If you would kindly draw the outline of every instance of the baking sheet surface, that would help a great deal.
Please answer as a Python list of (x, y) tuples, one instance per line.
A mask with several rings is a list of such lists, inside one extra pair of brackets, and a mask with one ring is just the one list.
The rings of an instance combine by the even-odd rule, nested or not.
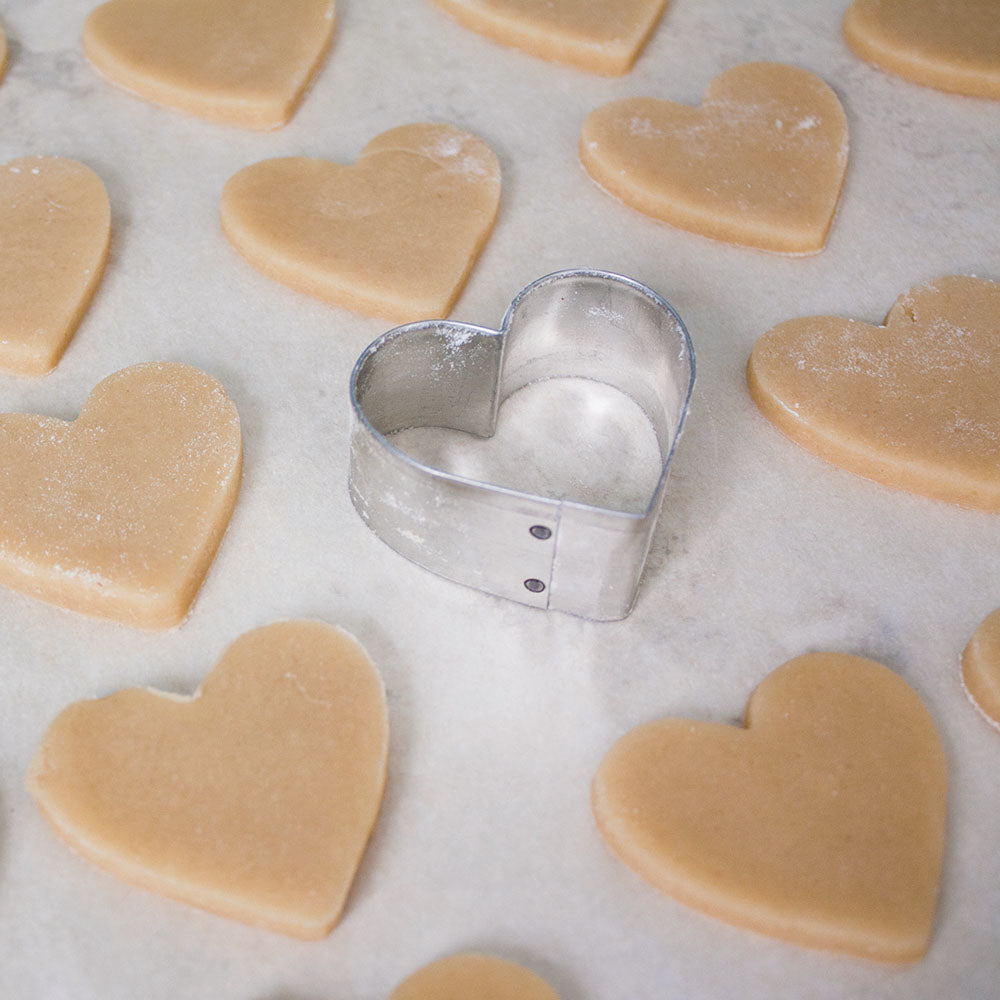
[[(0, 589), (0, 995), (6, 998), (282, 1000), (381, 1000), (416, 967), (460, 948), (488, 950), (533, 967), (567, 1000), (995, 997), (1000, 927), (1000, 739), (961, 691), (957, 659), (975, 627), (1000, 601), (1000, 519), (884, 489), (816, 460), (774, 431), (750, 402), (742, 373), (753, 341), (777, 321), (826, 312), (877, 322), (910, 285), (953, 272), (1000, 278), (1000, 104), (938, 93), (880, 72), (853, 57), (838, 32), (846, 0), (674, 0), (632, 74), (610, 80), (542, 62), (466, 31), (424, 0), (341, 0), (334, 49), (291, 124), (266, 135), (210, 124), (142, 102), (104, 83), (83, 59), (79, 38), (88, 0), (4, 0), (0, 14), (11, 43), (11, 65), (0, 87), (0, 163), (30, 153), (69, 155), (91, 166), (106, 183), (114, 212), (111, 257), (94, 303), (56, 372), (41, 379), (0, 378), (0, 411), (35, 411), (71, 419), (100, 378), (131, 363), (161, 359), (194, 363), (223, 381), (243, 418), (246, 454), (243, 490), (226, 538), (187, 622), (162, 634), (93, 621)], [(347, 380), (356, 355), (389, 325), (311, 300), (263, 278), (228, 246), (217, 223), (219, 192), (236, 169), (268, 157), (303, 154), (350, 163), (375, 134), (402, 123), (447, 120), (482, 136), (500, 156), (505, 184), (498, 226), (452, 316), (491, 326), (523, 284), (554, 269), (579, 266), (621, 271), (652, 286), (683, 315), (696, 346), (699, 380), (636, 609), (624, 623), (598, 624), (523, 608), (437, 579), (400, 558), (368, 532), (347, 500)], [(735, 722), (755, 684), (787, 658), (819, 649), (870, 655), (897, 671), (922, 695), (940, 728), (950, 767), (949, 825), (940, 903), (928, 957), (901, 969), (794, 947), (715, 922), (656, 893), (611, 856), (594, 830), (588, 784), (605, 750), (630, 727), (665, 714)], [(392, 742), (387, 797), (341, 924), (321, 943), (302, 943), (227, 921), (124, 885), (81, 860), (57, 841), (24, 790), (24, 773), (46, 725), (70, 702), (144, 684), (190, 693), (233, 638), (277, 618), (311, 616), (347, 627), (367, 646), (387, 682)], [(719, 244), (647, 219), (607, 197), (586, 176), (575, 157), (579, 127), (588, 110), (615, 98), (644, 94), (695, 104), (716, 72), (758, 58), (788, 62), (817, 72), (838, 91), (850, 123), (851, 159), (842, 201), (825, 253), (794, 259)], [(611, 424), (593, 420), (594, 396), (558, 386), (512, 399), (504, 436), (469, 462), (524, 469), (518, 449), (539, 454), (541, 482), (601, 491), (608, 479), (587, 480), (619, 447), (600, 428), (629, 437), (620, 488), (643, 491), (649, 433), (625, 407)], [(434, 453), (454, 452), (452, 440), (414, 442)]]

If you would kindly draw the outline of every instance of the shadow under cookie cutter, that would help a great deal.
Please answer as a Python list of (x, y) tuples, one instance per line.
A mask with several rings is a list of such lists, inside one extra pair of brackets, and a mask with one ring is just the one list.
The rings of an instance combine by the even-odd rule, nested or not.
[[(369, 528), (402, 556), (450, 580), (534, 607), (561, 611), (595, 620), (618, 620), (631, 612), (664, 494), (669, 467), (686, 418), (695, 378), (694, 349), (682, 321), (669, 304), (649, 288), (625, 276), (577, 268), (544, 276), (524, 288), (511, 303), (499, 330), (438, 319), (394, 328), (376, 339), (359, 357), (349, 381), (352, 410), (349, 486), (352, 503)], [(646, 510), (636, 513), (535, 495), (450, 474), (413, 459), (387, 439), (395, 431), (422, 426), (448, 427), (487, 438), (493, 434), (500, 404), (525, 385), (550, 378), (586, 378), (611, 386), (638, 403), (655, 431), (663, 468)]]

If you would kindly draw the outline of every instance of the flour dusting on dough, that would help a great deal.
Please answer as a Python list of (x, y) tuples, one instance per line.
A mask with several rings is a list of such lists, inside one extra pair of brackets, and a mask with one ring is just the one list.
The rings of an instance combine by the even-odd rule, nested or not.
[(189, 575), (207, 570), (205, 545), (223, 529), (240, 470), (241, 445), (238, 415), (221, 386), (205, 374), (183, 365), (151, 363), (126, 369), (105, 379), (92, 393), (76, 422), (34, 415), (12, 414), (0, 416), (0, 576), (7, 584), (44, 597), (52, 590), (56, 601), (65, 592), (70, 605), (85, 604), (92, 613), (113, 602), (136, 603), (135, 615), (143, 615), (142, 604), (185, 587)]

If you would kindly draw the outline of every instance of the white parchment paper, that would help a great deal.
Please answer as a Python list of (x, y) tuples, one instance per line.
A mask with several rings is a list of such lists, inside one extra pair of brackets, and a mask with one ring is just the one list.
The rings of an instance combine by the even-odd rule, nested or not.
[[(890, 491), (818, 461), (782, 437), (752, 406), (742, 375), (752, 342), (775, 322), (828, 312), (878, 322), (908, 286), (951, 272), (1000, 278), (1000, 104), (939, 93), (882, 73), (854, 58), (839, 35), (845, 0), (675, 0), (632, 74), (611, 80), (548, 64), (465, 31), (424, 0), (341, 0), (334, 50), (290, 125), (267, 135), (202, 122), (140, 101), (103, 82), (83, 59), (79, 39), (89, 0), (3, 0), (0, 15), (11, 42), (11, 67), (0, 87), (0, 162), (33, 152), (77, 157), (103, 177), (113, 206), (113, 246), (102, 287), (57, 371), (41, 379), (0, 378), (0, 411), (36, 411), (71, 419), (100, 378), (133, 362), (163, 359), (193, 363), (221, 379), (242, 414), (246, 453), (243, 490), (226, 538), (187, 622), (168, 633), (148, 633), (85, 618), (0, 590), (0, 997), (87, 1000), (379, 1000), (420, 964), (471, 947), (525, 962), (571, 1000), (997, 996), (1000, 922), (1000, 737), (969, 705), (959, 681), (958, 656), (977, 624), (1000, 603), (1000, 518)], [(523, 284), (556, 268), (583, 266), (620, 271), (653, 286), (683, 315), (695, 344), (700, 378), (637, 606), (627, 621), (603, 625), (519, 607), (443, 581), (404, 561), (366, 530), (347, 500), (347, 378), (357, 354), (389, 325), (308, 299), (255, 273), (225, 242), (216, 219), (221, 188), (235, 170), (265, 157), (305, 154), (350, 163), (372, 136), (399, 123), (448, 120), (483, 137), (501, 157), (505, 186), (498, 225), (453, 316), (490, 326)], [(631, 726), (666, 714), (716, 721), (737, 720), (754, 685), (787, 658), (818, 649), (870, 655), (899, 672), (923, 697), (940, 728), (950, 767), (949, 825), (940, 903), (928, 957), (901, 969), (794, 947), (724, 925), (659, 895), (609, 854), (591, 821), (588, 784), (605, 750)], [(392, 748), (385, 804), (340, 925), (321, 943), (300, 943), (203, 913), (123, 884), (76, 857), (50, 831), (24, 790), (24, 771), (46, 726), (67, 703), (142, 684), (192, 692), (228, 643), (250, 628), (296, 615), (342, 624), (365, 643), (388, 684)], [(647, 219), (602, 194), (578, 165), (575, 142), (585, 113), (611, 99), (644, 94), (695, 104), (716, 72), (756, 58), (783, 61), (817, 72), (837, 90), (850, 120), (851, 165), (826, 252), (798, 260), (719, 244)], [(586, 434), (552, 448), (573, 399), (540, 395), (519, 402), (525, 422), (509, 441), (538, 441), (546, 482), (584, 481), (595, 467)], [(640, 426), (622, 480), (642, 484), (644, 448)]]

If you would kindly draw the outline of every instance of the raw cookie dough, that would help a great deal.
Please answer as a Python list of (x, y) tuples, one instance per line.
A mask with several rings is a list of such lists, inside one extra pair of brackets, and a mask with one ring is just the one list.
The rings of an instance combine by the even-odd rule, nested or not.
[(726, 921), (799, 944), (845, 951), (869, 958), (899, 962), (919, 958), (927, 948), (938, 889), (945, 824), (946, 764), (937, 731), (921, 700), (901, 678), (874, 661), (842, 654), (818, 653), (795, 658), (766, 677), (749, 699), (744, 727), (667, 718), (635, 728), (615, 744), (600, 766), (593, 787), (593, 806), (599, 827), (610, 848), (649, 882), (684, 903)]
[(684, 229), (727, 242), (779, 252), (803, 254), (822, 251), (837, 205), (847, 165), (848, 135), (846, 116), (833, 90), (813, 73), (784, 64), (761, 62), (735, 66), (711, 80), (699, 109), (654, 98), (626, 98), (599, 107), (587, 116), (580, 135), (579, 152), (584, 168), (601, 187), (635, 209)]
[(107, 79), (142, 98), (211, 120), (258, 129), (271, 129), (285, 124), (291, 117), (329, 48), (334, 26), (335, 0), (112, 0), (93, 11), (84, 25), (83, 46), (88, 59)]
[(440, 959), (419, 970), (409, 977), (394, 990), (388, 1000), (559, 1000), (558, 994), (541, 978), (517, 964), (484, 954), (464, 953)]
[(0, 166), (0, 370), (16, 374), (39, 375), (56, 366), (99, 285), (107, 256), (110, 238), (110, 206), (104, 185), (93, 171), (74, 160), (56, 157), (24, 157)]
[(338, 918), (378, 813), (387, 769), (387, 712), (382, 681), (361, 646), (348, 633), (318, 622), (289, 620), (249, 632), (231, 645), (193, 697), (183, 697), (147, 689), (128, 689), (98, 700), (77, 702), (62, 712), (47, 730), (28, 774), (29, 789), (47, 818), (70, 845), (93, 862), (129, 882), (222, 915), (298, 937), (316, 939), (328, 934)]
[(541, 58), (606, 75), (620, 75), (628, 72), (656, 26), (668, 0), (615, 0), (614, 4), (601, 0), (432, 0), (436, 5), (446, 11), (462, 25), (504, 44), (516, 47)]
[(239, 489), (241, 468), (241, 433), (237, 411), (218, 381), (197, 369), (178, 363), (151, 363), (129, 367), (106, 378), (92, 391), (78, 419), (72, 422), (31, 414), (0, 414), (0, 583), (69, 609), (150, 628), (173, 626), (184, 617), (209, 567), (226, 528)]
[(263, 273), (298, 290), (348, 308), (405, 322), (446, 316), (463, 287), (477, 257), (491, 233), (500, 202), (500, 168), (495, 154), (477, 137), (445, 124), (411, 124), (389, 130), (370, 141), (353, 167), (320, 159), (294, 157), (268, 160), (244, 168), (227, 181), (221, 200), (221, 224), (232, 245)]
[(751, 396), (765, 415), (792, 440), (830, 462), (889, 486), (970, 507), (1000, 511), (1000, 285), (976, 277), (948, 276), (913, 288), (896, 300), (883, 327), (827, 316), (794, 319), (775, 326), (757, 341), (748, 363), (747, 378)]
[(6, 36), (2, 25), (0, 25), (0, 80), (2, 80), (7, 67), (8, 51)]
[(854, 0), (844, 16), (843, 29), (847, 42), (859, 57), (905, 79), (941, 90), (985, 98), (1000, 99), (1000, 7), (997, 0)]
[(984, 619), (962, 654), (962, 676), (967, 693), (984, 715), (996, 728), (1000, 728), (1000, 608)]

